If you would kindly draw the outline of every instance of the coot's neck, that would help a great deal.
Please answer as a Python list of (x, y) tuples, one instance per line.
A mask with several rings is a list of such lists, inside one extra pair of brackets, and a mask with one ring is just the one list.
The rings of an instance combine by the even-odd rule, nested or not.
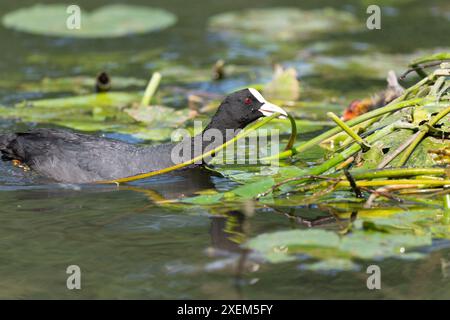
[(213, 148), (215, 148), (221, 145), (235, 137), (245, 126), (243, 125), (238, 125), (234, 122), (229, 120), (217, 117), (217, 113), (211, 120), (209, 124), (205, 127), (201, 133), (191, 138), (191, 144), (199, 144), (203, 147), (201, 149), (202, 153)]
[[(203, 154), (218, 147), (236, 136), (245, 125), (236, 124), (236, 122), (231, 121), (219, 113), (216, 113), (213, 117), (210, 122), (203, 130), (203, 131), (195, 136), (173, 144), (173, 149), (176, 155), (182, 155), (183, 160), (181, 162), (187, 161), (194, 158), (198, 157)], [(178, 161), (174, 161), (175, 164), (180, 163), (180, 157)], [(187, 153), (185, 156), (185, 150)]]
[(220, 131), (225, 137), (227, 133), (231, 132), (235, 132), (240, 130), (244, 128), (246, 124), (244, 122), (239, 123), (224, 111), (219, 111), (213, 116), (208, 124), (204, 129), (202, 133), (203, 134), (207, 133), (209, 130)]

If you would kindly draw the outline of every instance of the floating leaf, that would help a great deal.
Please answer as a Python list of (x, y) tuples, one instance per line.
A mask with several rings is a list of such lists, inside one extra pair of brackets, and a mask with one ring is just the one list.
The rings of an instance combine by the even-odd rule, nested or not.
[[(419, 55), (427, 54), (431, 54), (431, 58), (437, 56), (443, 57), (443, 54), (433, 55), (433, 53), (450, 50), (447, 48), (438, 48), (430, 50), (419, 50), (409, 54), (391, 54), (376, 52), (369, 52), (364, 54), (339, 56), (318, 55), (308, 58), (308, 63), (312, 65), (309, 69), (302, 72), (302, 75), (317, 74), (321, 74), (329, 79), (337, 78), (344, 82), (359, 77), (363, 79), (372, 79), (374, 78), (385, 79), (387, 73), (392, 70), (397, 74), (401, 74), (405, 71), (405, 67), (412, 60)], [(350, 85), (354, 86), (354, 82)], [(422, 59), (416, 61), (423, 61)]]
[[(1, 118), (18, 119), (25, 122), (32, 122), (46, 124), (52, 124), (82, 131), (95, 131), (114, 132), (131, 135), (137, 138), (147, 140), (169, 140), (173, 131), (173, 127), (182, 120), (181, 116), (189, 111), (183, 110), (178, 112), (174, 109), (162, 107), (144, 110), (138, 115), (144, 118), (146, 112), (150, 113), (147, 117), (148, 123), (138, 122), (123, 110), (135, 110), (129, 107), (141, 98), (141, 94), (134, 92), (127, 93), (123, 92), (110, 92), (62, 98), (27, 101), (18, 104), (13, 107), (0, 107)], [(165, 112), (165, 117), (161, 118), (161, 112)], [(150, 121), (150, 117), (154, 117), (154, 122)], [(172, 116), (166, 117), (171, 112)]]
[(178, 126), (182, 124), (189, 119), (190, 111), (187, 109), (178, 110), (162, 106), (139, 106), (134, 108), (126, 109), (125, 112), (137, 121), (152, 125), (160, 126), (162, 122), (166, 126), (170, 126), (174, 127)]
[(405, 141), (414, 133), (410, 130), (399, 130), (387, 135), (381, 139), (372, 144), (372, 146), (368, 152), (362, 153), (361, 158), (362, 162), (360, 168), (368, 169), (372, 169), (377, 168), (380, 163), (387, 157), (394, 153), (400, 146)]
[(431, 238), (430, 234), (421, 236), (410, 234), (394, 234), (363, 232), (355, 232), (348, 236), (344, 237), (339, 247), (340, 250), (350, 253), (354, 257), (365, 259), (374, 259), (390, 257), (394, 256), (399, 257), (404, 253), (405, 253), (407, 248), (411, 248), (431, 245)]
[(263, 93), (264, 95), (269, 101), (273, 99), (286, 100), (298, 100), (300, 96), (300, 84), (297, 78), (297, 74), (296, 70), (292, 68), (284, 69), (281, 66), (277, 66), (274, 73), (273, 79), (269, 83), (264, 86)]
[(86, 38), (102, 38), (119, 37), (134, 34), (138, 34), (166, 28), (174, 24), (177, 19), (173, 14), (163, 9), (140, 6), (116, 4), (101, 7), (91, 12), (85, 10), (81, 10), (80, 29), (71, 29), (67, 27), (66, 22), (68, 18), (67, 5), (44, 5), (40, 4), (30, 7), (22, 8), (4, 15), (2, 21), (4, 26), (24, 32), (41, 35)]
[(263, 252), (268, 252), (273, 251), (277, 246), (281, 251), (280, 247), (298, 247), (302, 246), (307, 247), (333, 247), (337, 248), (339, 244), (339, 236), (334, 232), (318, 229), (311, 229), (307, 230), (293, 230), (262, 234), (252, 239), (248, 242), (248, 246), (255, 250)]
[(320, 272), (325, 272), (327, 273), (331, 271), (359, 271), (361, 267), (349, 260), (343, 259), (326, 259), (324, 260), (313, 263), (305, 264), (300, 265), (300, 269), (303, 270), (313, 271)]
[(241, 186), (233, 190), (233, 193), (238, 196), (244, 198), (251, 198), (255, 197), (266, 190), (274, 185), (275, 183), (274, 179), (272, 177), (268, 177), (262, 179), (255, 182), (244, 185)]
[(16, 105), (16, 107), (29, 108), (30, 110), (34, 107), (38, 108), (61, 109), (72, 107), (76, 107), (82, 109), (91, 109), (96, 107), (105, 108), (111, 108), (120, 109), (130, 104), (138, 98), (140, 94), (135, 92), (128, 93), (124, 92), (110, 92), (104, 93), (86, 95), (69, 97), (28, 101)]
[(194, 197), (186, 198), (182, 199), (182, 202), (200, 205), (205, 205), (218, 203), (223, 198), (223, 194), (219, 193), (210, 195), (212, 194), (201, 195)]
[(350, 13), (329, 8), (314, 10), (301, 10), (297, 8), (264, 8), (262, 9), (250, 9), (237, 12), (232, 12), (224, 13), (211, 17), (209, 21), (209, 28), (214, 31), (221, 32), (245, 39), (254, 42), (267, 42), (267, 40), (284, 41), (294, 41), (307, 39), (322, 33), (354, 31), (364, 26)]
[[(262, 253), (265, 258), (272, 262), (279, 262), (292, 260), (292, 255), (305, 254), (312, 257), (332, 261), (337, 258), (341, 266), (343, 259), (376, 259), (390, 257), (400, 257), (405, 253), (408, 248), (413, 248), (430, 245), (431, 241), (430, 235), (394, 234), (367, 232), (356, 230), (352, 233), (341, 238), (334, 232), (320, 229), (311, 229), (307, 230), (297, 230), (281, 231), (260, 235), (252, 239), (247, 242), (247, 247)], [(334, 268), (334, 264), (321, 264), (322, 269), (325, 267)], [(351, 265), (350, 262), (346, 265)]]
[(420, 143), (411, 155), (408, 160), (407, 165), (412, 166), (434, 166), (438, 164), (446, 164), (446, 162), (441, 163), (440, 158), (433, 155), (432, 151), (441, 149), (450, 148), (450, 141), (431, 137), (427, 137)]

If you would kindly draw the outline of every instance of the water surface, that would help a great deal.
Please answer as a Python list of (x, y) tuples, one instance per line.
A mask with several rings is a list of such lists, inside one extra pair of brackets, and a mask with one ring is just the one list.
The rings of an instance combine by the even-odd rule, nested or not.
[[(413, 261), (390, 259), (379, 261), (359, 261), (360, 270), (322, 273), (301, 270), (301, 261), (279, 264), (264, 263), (239, 246), (238, 242), (265, 232), (306, 227), (295, 223), (272, 208), (257, 208), (252, 216), (246, 216), (243, 204), (228, 208), (224, 215), (218, 216), (206, 207), (186, 206), (177, 209), (160, 205), (161, 198), (173, 199), (202, 190), (232, 188), (234, 182), (203, 172), (195, 176), (172, 175), (148, 180), (129, 187), (53, 185), (2, 163), (0, 169), (0, 298), (178, 298), (222, 299), (401, 298), (450, 298), (450, 271), (446, 270), (445, 262), (450, 259), (449, 241), (437, 239), (431, 246), (420, 251), (427, 253), (427, 258)], [(52, 38), (29, 35), (0, 28), (0, 71), (1, 75), (0, 104), (9, 105), (25, 99), (68, 95), (63, 93), (24, 92), (16, 89), (21, 82), (61, 76), (94, 75), (103, 68), (116, 75), (146, 78), (164, 63), (209, 68), (220, 57), (233, 64), (254, 67), (254, 73), (220, 82), (203, 81), (180, 84), (189, 88), (205, 90), (222, 94), (232, 89), (256, 80), (256, 73), (269, 70), (274, 61), (296, 66), (300, 71), (309, 69), (308, 60), (304, 58), (304, 48), (328, 41), (335, 41), (345, 44), (331, 52), (338, 58), (373, 51), (385, 54), (409, 54), (419, 49), (431, 49), (448, 45), (449, 21), (434, 16), (431, 9), (443, 7), (446, 1), (402, 1), (396, 6), (391, 0), (384, 10), (382, 30), (341, 35), (332, 39), (326, 35), (316, 38), (284, 51), (276, 46), (249, 47), (244, 44), (223, 38), (206, 30), (206, 20), (210, 16), (221, 12), (253, 7), (290, 6), (309, 9), (327, 6), (350, 11), (363, 21), (366, 17), (365, 6), (356, 1), (292, 1), (286, 0), (208, 1), (154, 0), (151, 4), (171, 11), (179, 17), (178, 24), (164, 31), (140, 36), (95, 41)], [(369, 94), (384, 87), (384, 79), (377, 77), (362, 78), (343, 75), (338, 79), (315, 75), (302, 77), (305, 82), (339, 92), (338, 99), (348, 103), (355, 91)], [(369, 291), (366, 286), (366, 267), (374, 262), (382, 268), (382, 290)], [(69, 291), (66, 287), (66, 267), (73, 264), (80, 266), (82, 273), (82, 290)], [(35, 127), (34, 123), (0, 120), (0, 131), (5, 132)], [(28, 1), (2, 1), (0, 8), (1, 13), (34, 3)], [(100, 62), (97, 70), (84, 62), (94, 55), (114, 57), (108, 63)], [(319, 209), (299, 206), (300, 215), (328, 215)], [(76, 1), (86, 8), (95, 8), (111, 1)], [(151, 52), (147, 61), (133, 62), (132, 56), (143, 51)], [(59, 62), (66, 56), (79, 56), (79, 61)], [(337, 226), (332, 222), (324, 226), (333, 230)], [(150, 2), (133, 0), (136, 5)], [(125, 140), (136, 141), (129, 137), (121, 136)]]

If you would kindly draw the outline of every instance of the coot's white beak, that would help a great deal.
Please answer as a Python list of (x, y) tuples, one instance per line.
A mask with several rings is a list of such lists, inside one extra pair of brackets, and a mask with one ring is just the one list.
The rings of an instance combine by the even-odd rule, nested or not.
[(248, 89), (257, 100), (262, 103), (262, 105), (259, 109), (260, 112), (265, 116), (270, 116), (275, 113), (280, 113), (279, 119), (280, 118), (286, 118), (287, 116), (287, 112), (285, 111), (280, 107), (276, 105), (266, 101), (264, 97), (257, 90), (253, 88)]
[(280, 107), (271, 103), (267, 102), (260, 107), (259, 111), (265, 116), (269, 116), (275, 113), (280, 113), (279, 119), (280, 118), (287, 118), (287, 113)]

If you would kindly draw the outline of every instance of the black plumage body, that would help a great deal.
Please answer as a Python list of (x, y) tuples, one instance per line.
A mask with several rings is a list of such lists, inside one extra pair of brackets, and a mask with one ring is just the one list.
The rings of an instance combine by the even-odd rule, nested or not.
[(146, 172), (162, 169), (173, 165), (170, 155), (172, 149), (175, 144), (171, 143), (152, 146), (141, 146), (91, 135), (77, 133), (65, 130), (51, 129), (36, 129), (23, 133), (0, 135), (0, 148), (3, 160), (18, 160), (40, 174), (57, 181), (73, 183), (82, 183), (126, 177)]
[[(36, 129), (22, 133), (12, 133), (0, 134), (0, 152), (3, 160), (20, 162), (38, 174), (56, 181), (71, 183), (89, 183), (97, 181), (112, 180), (163, 169), (185, 161), (199, 155), (207, 149), (218, 146), (233, 136), (227, 133), (230, 129), (235, 132), (261, 117), (276, 112), (287, 114), (280, 108), (265, 101), (259, 92), (251, 88), (238, 91), (226, 97), (203, 132), (196, 136), (178, 143), (169, 143), (152, 146), (142, 146), (92, 135), (83, 134), (59, 129)], [(186, 142), (190, 145), (190, 151), (180, 162), (180, 157), (173, 157), (174, 150), (186, 150)], [(210, 128), (222, 134), (222, 140), (211, 139), (206, 133)]]

